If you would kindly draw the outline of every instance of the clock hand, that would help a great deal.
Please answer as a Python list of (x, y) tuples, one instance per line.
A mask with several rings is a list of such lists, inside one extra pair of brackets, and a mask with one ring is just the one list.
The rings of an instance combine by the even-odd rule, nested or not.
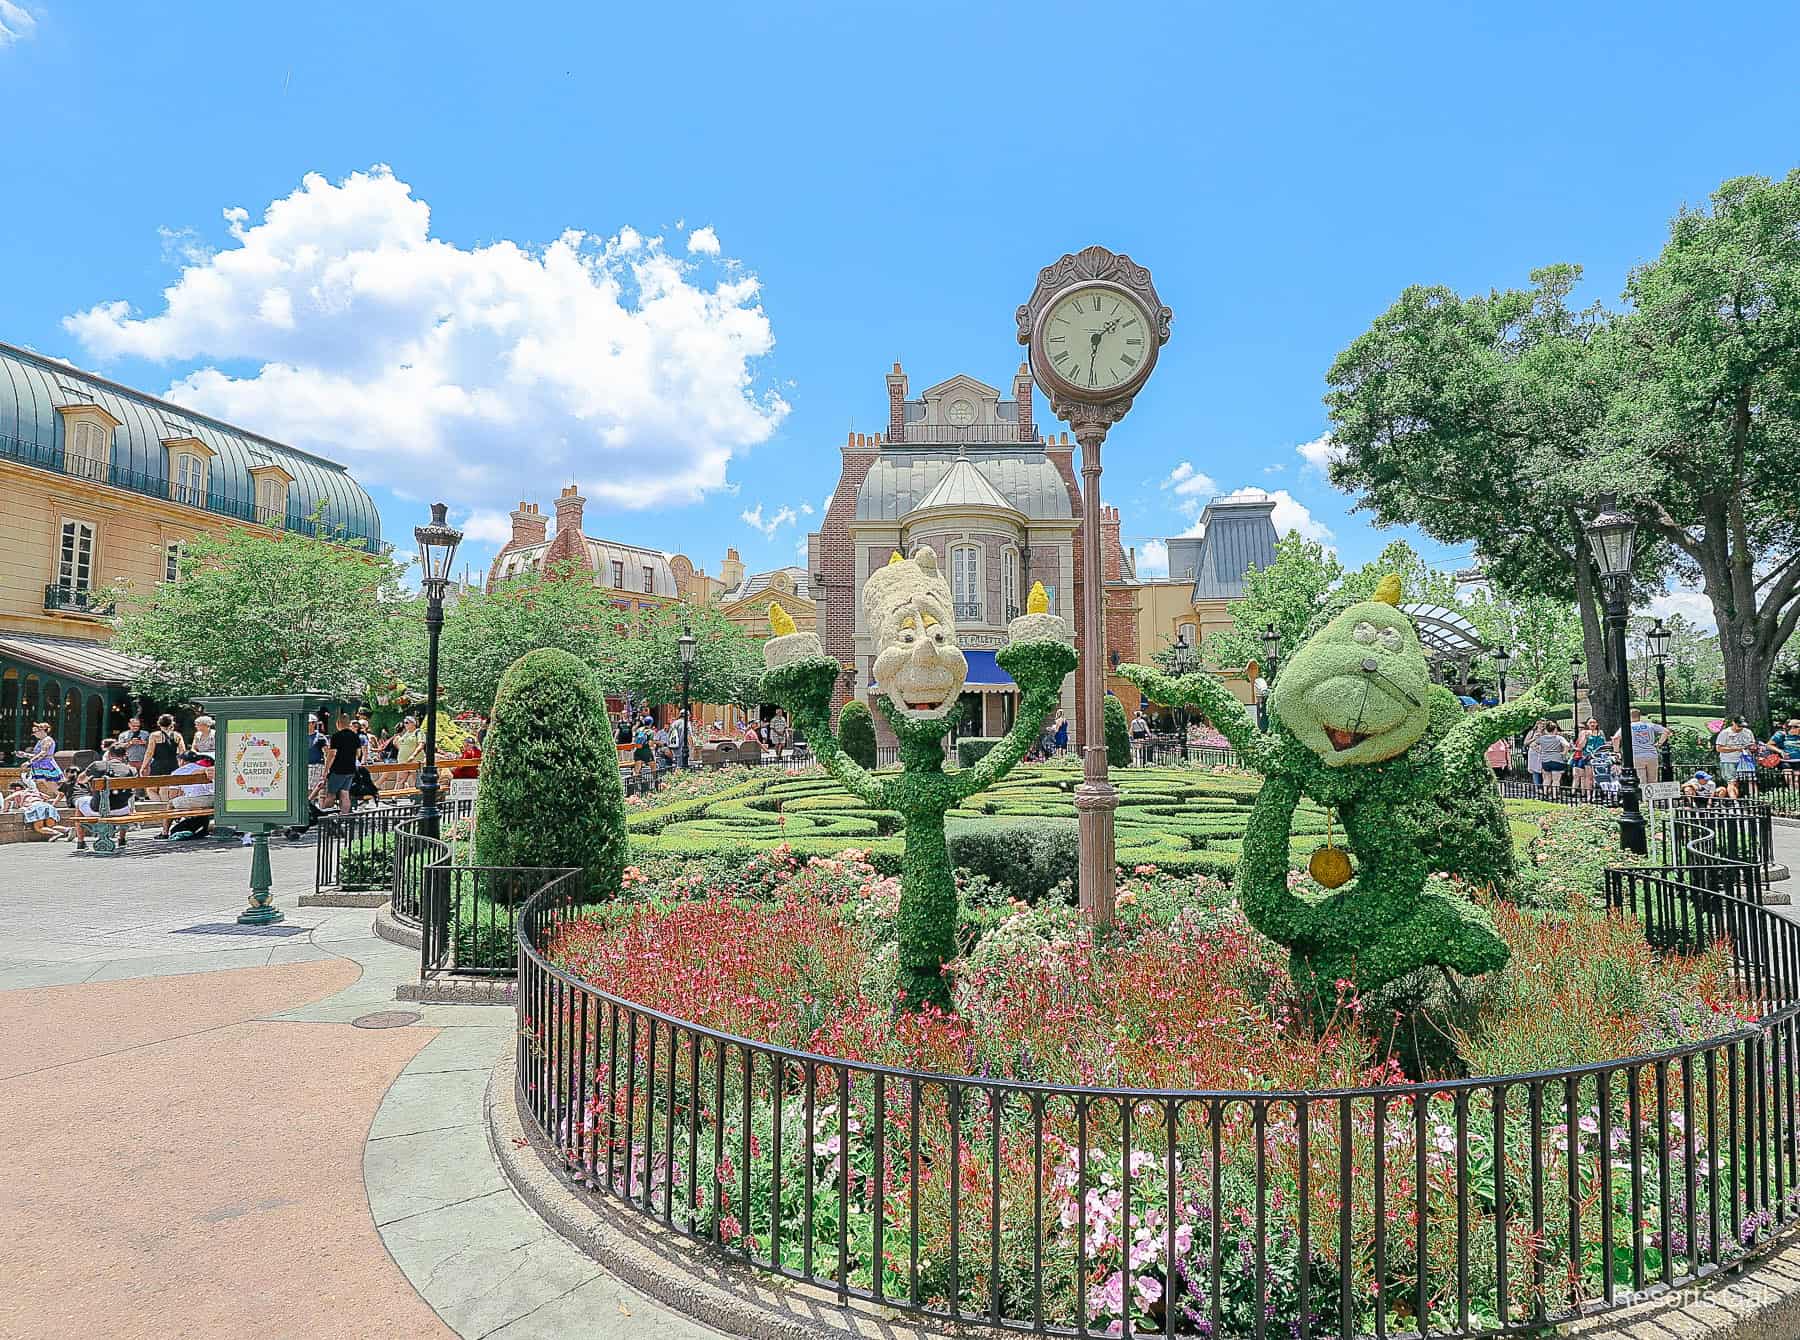
[(1364, 673), (1373, 675), (1402, 697), (1416, 709), (1421, 705), (1420, 700), (1408, 690), (1398, 684), (1380, 670), (1377, 661), (1372, 657), (1363, 658), (1361, 666)]

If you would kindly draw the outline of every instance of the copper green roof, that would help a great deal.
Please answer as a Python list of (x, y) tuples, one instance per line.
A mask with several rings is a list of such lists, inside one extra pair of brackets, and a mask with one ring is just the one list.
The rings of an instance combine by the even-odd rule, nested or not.
[(371, 498), (342, 465), (17, 347), (0, 343), (0, 458), (61, 472), (65, 458), (62, 406), (96, 404), (120, 422), (113, 434), (108, 484), (161, 498), (170, 497), (167, 439), (193, 436), (216, 453), (208, 468), (205, 510), (244, 520), (255, 520), (253, 467), (273, 464), (284, 468), (294, 481), (288, 488), (286, 526), (293, 530), (309, 530), (308, 519), (318, 510), (328, 526), (374, 553), (381, 550), (380, 518)]

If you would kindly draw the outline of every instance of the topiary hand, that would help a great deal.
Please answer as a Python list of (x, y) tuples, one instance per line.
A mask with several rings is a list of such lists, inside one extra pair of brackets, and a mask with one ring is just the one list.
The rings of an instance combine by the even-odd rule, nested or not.
[(976, 764), (954, 776), (954, 793), (958, 802), (978, 793), (1009, 773), (1037, 741), (1059, 700), (1062, 682), (1076, 667), (1077, 657), (1073, 646), (1059, 641), (1043, 640), (1011, 644), (996, 655), (997, 663), (1020, 685), (1021, 699), (1014, 726), (1007, 736)]
[(1255, 718), (1247, 707), (1212, 673), (1200, 670), (1175, 678), (1153, 667), (1139, 664), (1126, 664), (1118, 667), (1118, 674), (1138, 687), (1147, 699), (1165, 706), (1195, 707), (1235, 747), (1245, 766), (1264, 773), (1269, 772), (1274, 764), (1274, 754), (1268, 738), (1257, 729)]
[(830, 724), (830, 701), (841, 668), (837, 662), (828, 658), (818, 657), (799, 660), (766, 672), (761, 681), (760, 696), (787, 708), (794, 724), (810, 744), (817, 761), (847, 790), (866, 803), (886, 807), (889, 803), (881, 783), (844, 754)]

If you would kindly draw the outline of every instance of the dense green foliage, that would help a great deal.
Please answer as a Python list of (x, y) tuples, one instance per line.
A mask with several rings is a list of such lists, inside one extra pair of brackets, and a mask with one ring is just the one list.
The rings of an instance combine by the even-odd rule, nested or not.
[(287, 694), (307, 689), (345, 698), (361, 697), (367, 687), (413, 671), (423, 639), (421, 603), (405, 599), (397, 584), (403, 565), (323, 538), (234, 526), (217, 535), (202, 532), (184, 541), (179, 578), (142, 593), (116, 586), (107, 594), (119, 604), (118, 631), (112, 647), (148, 659), (150, 666), (133, 681), (139, 691), (169, 702), (187, 702), (204, 695)]
[(476, 808), (475, 863), (480, 866), (582, 868), (590, 892), (603, 898), (617, 893), (627, 854), (622, 781), (601, 688), (592, 671), (570, 652), (545, 647), (522, 655), (503, 675), (492, 708)]
[(829, 726), (829, 702), (839, 666), (824, 658), (796, 662), (765, 674), (762, 692), (768, 700), (783, 704), (825, 768), (852, 794), (872, 805), (897, 812), (903, 832), (901, 901), (898, 913), (898, 999), (903, 1008), (950, 1007), (949, 990), (941, 968), (956, 956), (957, 894), (946, 838), (945, 815), (954, 807), (993, 784), (1013, 768), (1032, 747), (1057, 704), (1063, 680), (1076, 666), (1073, 647), (1059, 642), (1015, 643), (999, 652), (997, 660), (1020, 686), (1021, 699), (1013, 730), (980, 761), (957, 772), (945, 774), (943, 739), (956, 723), (956, 716), (921, 722), (896, 712), (885, 696), (878, 700), (900, 742), (901, 775), (875, 776), (847, 757)]
[(863, 768), (874, 769), (877, 761), (877, 744), (873, 718), (866, 704), (853, 698), (840, 711), (839, 727), (842, 751), (852, 761)]
[(371, 835), (359, 839), (348, 845), (339, 855), (336, 887), (345, 891), (378, 890), (388, 888), (391, 882), (394, 854), (394, 838), (390, 835)]
[(964, 767), (970, 766), (984, 757), (1000, 742), (1000, 737), (983, 737), (965, 736), (956, 741), (956, 753), (959, 766)]
[[(1426, 885), (1433, 869), (1457, 870), (1467, 861), (1474, 876), (1500, 876), (1509, 857), (1500, 811), (1479, 798), (1482, 751), (1492, 740), (1522, 727), (1542, 709), (1535, 695), (1484, 713), (1461, 715), (1439, 693), (1427, 701), (1423, 655), (1409, 621), (1390, 605), (1368, 602), (1349, 607), (1298, 650), (1283, 670), (1270, 704), (1270, 734), (1259, 735), (1246, 708), (1215, 678), (1202, 672), (1175, 680), (1140, 665), (1122, 671), (1156, 701), (1199, 707), (1233, 743), (1247, 764), (1266, 776), (1246, 830), (1237, 887), (1246, 914), (1259, 931), (1289, 948), (1293, 980), (1322, 1012), (1331, 1009), (1341, 979), (1369, 993), (1425, 967), (1442, 966), (1472, 976), (1503, 966), (1507, 949), (1473, 904)], [(1352, 883), (1318, 900), (1289, 886), (1293, 820), (1303, 794), (1336, 810), (1356, 866)], [(1332, 741), (1332, 729), (1355, 743)]]
[(954, 824), (949, 831), (948, 846), (953, 867), (980, 875), (1019, 898), (1035, 903), (1060, 884), (1077, 880), (1079, 869), (1078, 826), (1071, 820), (1033, 819), (1010, 821), (991, 820), (972, 824)]
[(1129, 729), (1122, 702), (1114, 695), (1109, 694), (1105, 698), (1103, 708), (1108, 767), (1122, 769), (1130, 766), (1131, 760)]

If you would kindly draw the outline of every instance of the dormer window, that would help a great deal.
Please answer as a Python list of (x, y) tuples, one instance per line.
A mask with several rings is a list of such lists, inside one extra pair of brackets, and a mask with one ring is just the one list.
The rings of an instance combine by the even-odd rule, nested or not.
[(613, 589), (621, 590), (625, 589), (624, 565), (622, 560), (612, 560), (610, 565), (611, 571), (611, 585)]
[(194, 436), (163, 438), (163, 444), (168, 453), (169, 496), (173, 501), (194, 507), (205, 507), (207, 503), (209, 463), (215, 453), (211, 447)]
[(261, 524), (279, 527), (285, 525), (288, 512), (288, 490), (295, 478), (279, 465), (267, 464), (249, 468), (253, 486), (253, 519)]
[(64, 423), (64, 471), (73, 477), (105, 483), (110, 481), (110, 462), (113, 434), (121, 422), (97, 404), (71, 404), (57, 407)]

